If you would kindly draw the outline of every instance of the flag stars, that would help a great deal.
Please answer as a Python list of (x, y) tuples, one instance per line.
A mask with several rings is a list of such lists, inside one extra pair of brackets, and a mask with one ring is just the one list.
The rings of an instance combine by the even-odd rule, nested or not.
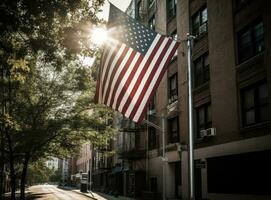
[(120, 41), (124, 43), (129, 47), (132, 48), (137, 51), (145, 54), (148, 50), (151, 44), (155, 37), (156, 33), (150, 30), (143, 25), (139, 23), (117, 11), (115, 11), (115, 18), (110, 18), (109, 21), (110, 21), (112, 25), (117, 26), (117, 28), (113, 37)]

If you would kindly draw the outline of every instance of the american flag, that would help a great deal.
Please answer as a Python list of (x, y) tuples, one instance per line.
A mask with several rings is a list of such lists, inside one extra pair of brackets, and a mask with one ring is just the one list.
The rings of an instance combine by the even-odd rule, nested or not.
[(110, 39), (104, 46), (99, 72), (96, 89), (95, 100), (97, 103), (101, 103), (113, 108), (121, 113), (126, 117), (135, 122), (139, 123), (144, 119), (144, 115), (146, 111), (150, 101), (154, 94), (172, 58), (178, 47), (179, 43), (171, 39), (173, 38), (163, 36), (146, 27), (124, 13), (113, 5), (110, 3), (110, 8), (108, 28)]

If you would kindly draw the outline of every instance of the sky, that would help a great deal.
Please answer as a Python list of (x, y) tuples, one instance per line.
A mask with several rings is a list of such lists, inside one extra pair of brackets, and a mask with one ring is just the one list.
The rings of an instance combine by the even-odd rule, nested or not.
[[(120, 10), (125, 11), (129, 5), (131, 1), (132, 0), (110, 0), (110, 2), (120, 9)], [(108, 19), (109, 11), (109, 4), (108, 0), (105, 0), (105, 3), (103, 7), (102, 8), (103, 11), (98, 14), (98, 17), (106, 20)], [(95, 58), (91, 57), (81, 57), (79, 58), (83, 66), (92, 66), (95, 60)]]
[[(129, 5), (131, 1), (132, 0), (110, 0), (110, 2), (120, 9), (120, 10), (125, 11)], [(100, 17), (106, 20), (108, 19), (109, 11), (109, 4), (108, 0), (105, 0), (105, 3), (103, 7), (102, 8), (103, 11), (97, 15), (99, 16), (97, 17)]]

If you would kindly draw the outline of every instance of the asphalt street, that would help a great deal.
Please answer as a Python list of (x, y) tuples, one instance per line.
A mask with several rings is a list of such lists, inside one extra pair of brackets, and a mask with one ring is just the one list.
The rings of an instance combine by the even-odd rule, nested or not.
[(54, 185), (37, 185), (29, 188), (29, 196), (28, 194), (29, 199), (46, 200), (86, 200), (90, 200), (91, 198), (85, 196), (72, 191), (61, 189)]

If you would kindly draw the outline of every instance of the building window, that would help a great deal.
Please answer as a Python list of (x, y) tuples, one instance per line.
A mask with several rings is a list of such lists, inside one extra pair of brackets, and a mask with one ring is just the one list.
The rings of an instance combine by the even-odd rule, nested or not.
[(149, 20), (148, 25), (150, 29), (155, 30), (155, 15), (153, 15)]
[(177, 41), (177, 30), (175, 29), (170, 35), (170, 36), (172, 39)]
[(156, 93), (155, 93), (151, 100), (149, 104), (149, 111), (154, 111), (155, 110), (156, 100)]
[(156, 133), (156, 129), (153, 127), (148, 127), (148, 144), (149, 150), (155, 149), (157, 146)]
[(205, 130), (212, 127), (212, 121), (211, 108), (211, 104), (209, 103), (207, 104), (205, 104), (197, 108), (196, 109), (197, 130), (197, 137), (200, 138), (200, 132), (201, 130)]
[(169, 137), (168, 139), (169, 139), (168, 143), (176, 143), (180, 141), (179, 136), (179, 122), (178, 124), (179, 118), (177, 117), (175, 117), (168, 120), (169, 133)]
[(262, 81), (243, 89), (241, 92), (242, 103), (242, 107), (243, 127), (244, 127), (256, 124), (262, 122), (267, 121), (268, 119), (268, 89), (266, 81)]
[(140, 0), (137, 4), (136, 14), (136, 18), (139, 20), (142, 20), (143, 18), (143, 2)]
[(264, 50), (264, 30), (263, 23), (262, 21), (258, 21), (255, 23), (251, 24), (240, 31), (238, 33), (238, 62), (239, 64), (252, 57), (256, 55)]
[(192, 29), (193, 35), (200, 35), (206, 32), (207, 32), (208, 28), (208, 16), (207, 7), (205, 6), (196, 13), (193, 15), (192, 20)]
[[(176, 41), (178, 40), (177, 32), (176, 28), (170, 35), (171, 38)], [(172, 56), (172, 60), (176, 58), (178, 50), (177, 52), (177, 49), (173, 57)]]
[(194, 86), (197, 87), (203, 84), (204, 83), (208, 82), (210, 79), (210, 69), (209, 64), (208, 53), (206, 53), (194, 61)]
[(176, 10), (177, 0), (167, 0), (167, 15), (168, 19), (170, 19), (174, 17), (175, 15), (176, 17)]
[(168, 95), (169, 99), (168, 100), (169, 104), (172, 103), (178, 99), (178, 82), (177, 73), (176, 73), (170, 77), (169, 78), (169, 97)]

